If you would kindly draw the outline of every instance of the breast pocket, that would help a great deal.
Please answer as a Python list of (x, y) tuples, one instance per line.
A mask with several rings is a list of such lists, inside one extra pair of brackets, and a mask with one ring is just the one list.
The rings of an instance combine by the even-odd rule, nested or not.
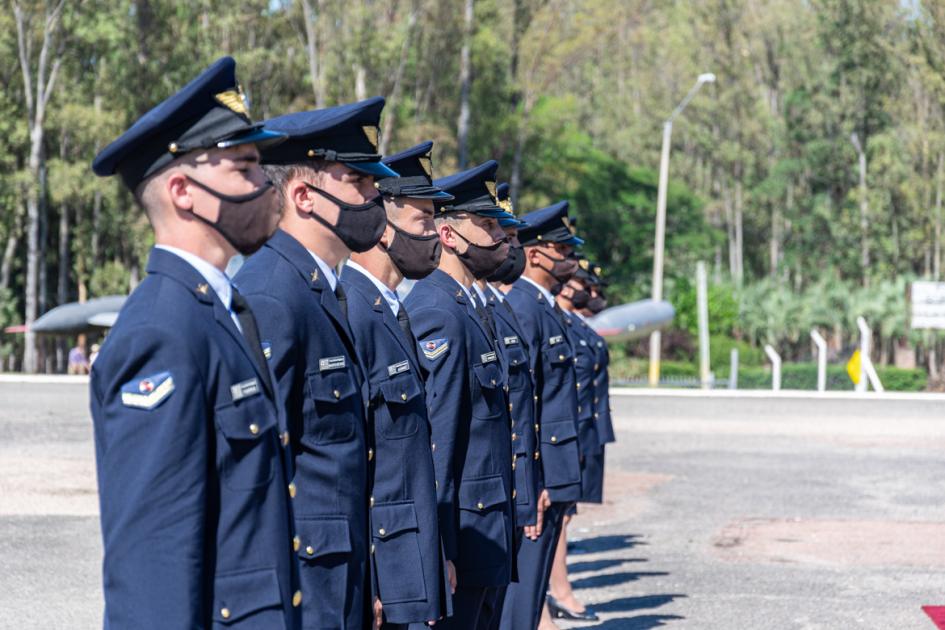
[(506, 347), (506, 354), (508, 362), (509, 380), (509, 389), (512, 391), (520, 391), (528, 386), (530, 382), (529, 363), (526, 355), (520, 344)]
[(375, 423), (382, 436), (391, 439), (399, 439), (409, 437), (416, 433), (424, 416), (425, 402), (421, 396), (422, 390), (414, 375), (408, 372), (397, 375), (383, 381), (377, 386), (378, 394), (378, 403), (375, 409)]
[(422, 557), (420, 551), (418, 522), (413, 501), (400, 503), (378, 504), (372, 508), (372, 538), (375, 549), (374, 555), (381, 602), (388, 603), (422, 601), (427, 597), (424, 578)]
[(460, 538), (458, 568), (472, 570), (501, 566), (508, 561), (508, 537), (507, 526), (509, 522), (508, 497), (502, 477), (497, 475), (478, 479), (466, 479), (462, 481), (459, 491), (459, 509)]
[(546, 487), (556, 487), (580, 482), (580, 455), (578, 449), (577, 431), (574, 420), (563, 420), (559, 421), (542, 422), (541, 427), (542, 457), (544, 461), (543, 469)]
[(310, 396), (314, 404), (314, 413), (306, 416), (303, 439), (310, 440), (317, 445), (323, 445), (349, 441), (355, 434), (356, 423), (363, 421), (363, 412), (361, 395), (354, 376), (346, 369), (321, 372), (308, 372), (307, 377)]
[(221, 460), (224, 484), (231, 489), (239, 491), (251, 490), (267, 484), (272, 480), (278, 455), (277, 437), (275, 430), (277, 422), (275, 411), (269, 401), (259, 394), (250, 398), (217, 406), (215, 410), (215, 423), (223, 439), (218, 441), (218, 456)]
[(479, 391), (473, 391), (473, 417), (482, 420), (500, 420), (504, 418), (504, 396), (503, 391), (504, 379), (497, 362), (491, 362), (486, 364), (473, 364), (473, 370)]
[(574, 364), (573, 354), (571, 348), (566, 344), (562, 342), (545, 348), (543, 352), (546, 362), (558, 369), (566, 369)]

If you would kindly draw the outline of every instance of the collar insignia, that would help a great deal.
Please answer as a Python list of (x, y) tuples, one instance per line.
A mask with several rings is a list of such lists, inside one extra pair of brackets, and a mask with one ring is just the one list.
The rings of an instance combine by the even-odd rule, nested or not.
[(201, 283), (196, 286), (196, 291), (202, 295), (208, 295), (209, 285), (205, 283)]
[(310, 273), (311, 282), (315, 283), (318, 279), (319, 275), (318, 269), (316, 268)]

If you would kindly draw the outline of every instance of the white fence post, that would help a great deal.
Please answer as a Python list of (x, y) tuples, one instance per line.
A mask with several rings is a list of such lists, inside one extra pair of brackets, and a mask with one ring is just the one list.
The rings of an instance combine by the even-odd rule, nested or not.
[(863, 392), (867, 391), (869, 383), (876, 392), (884, 392), (884, 388), (872, 363), (870, 355), (872, 335), (871, 330), (866, 321), (861, 315), (857, 319), (857, 323), (861, 336), (861, 346), (860, 350), (861, 358), (861, 368), (860, 381), (856, 386), (856, 391)]
[(710, 389), (710, 363), (708, 317), (707, 276), (705, 262), (699, 261), (697, 265), (697, 299), (698, 321), (700, 366), (700, 380), (702, 389)]
[(765, 344), (764, 349), (772, 364), (772, 391), (780, 391), (781, 387), (781, 358), (771, 345)]
[(818, 372), (817, 373), (817, 390), (823, 393), (826, 389), (826, 378), (827, 348), (826, 341), (817, 329), (811, 329), (810, 336), (816, 345), (818, 350), (817, 363)]
[(738, 377), (739, 357), (738, 348), (732, 348), (730, 355), (730, 366), (729, 389), (738, 389)]

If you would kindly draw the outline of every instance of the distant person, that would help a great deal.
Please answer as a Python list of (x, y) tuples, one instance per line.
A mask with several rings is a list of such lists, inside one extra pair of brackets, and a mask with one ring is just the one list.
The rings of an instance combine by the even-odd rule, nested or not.
[(67, 372), (71, 375), (83, 375), (89, 373), (90, 363), (81, 347), (77, 345), (70, 349), (68, 356), (68, 361)]
[(235, 75), (235, 62), (227, 56), (149, 112), (95, 158), (92, 169), (100, 176), (118, 174), (144, 209), (156, 236), (145, 279), (127, 300), (98, 357), (90, 384), (104, 552), (104, 626), (111, 629), (296, 628), (303, 593), (297, 589), (292, 553), (292, 529), (285, 467), (283, 417), (251, 309), (222, 272), (231, 257), (255, 252), (274, 232), (279, 215), (278, 196), (259, 165), (259, 148), (284, 137), (253, 125)]

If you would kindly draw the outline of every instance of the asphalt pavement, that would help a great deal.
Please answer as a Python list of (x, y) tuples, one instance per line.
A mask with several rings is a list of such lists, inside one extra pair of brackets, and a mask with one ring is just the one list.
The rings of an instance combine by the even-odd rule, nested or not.
[[(740, 393), (616, 391), (613, 398), (619, 442), (608, 450), (605, 504), (582, 507), (571, 528), (570, 570), (577, 595), (600, 612), (602, 621), (561, 626), (619, 630), (659, 628), (763, 629), (802, 628), (935, 629), (920, 607), (945, 603), (945, 417), (945, 396), (876, 396)], [(95, 628), (101, 626), (100, 543), (93, 451), (86, 385), (73, 380), (26, 383), (0, 378), (0, 628), (22, 629)]]

